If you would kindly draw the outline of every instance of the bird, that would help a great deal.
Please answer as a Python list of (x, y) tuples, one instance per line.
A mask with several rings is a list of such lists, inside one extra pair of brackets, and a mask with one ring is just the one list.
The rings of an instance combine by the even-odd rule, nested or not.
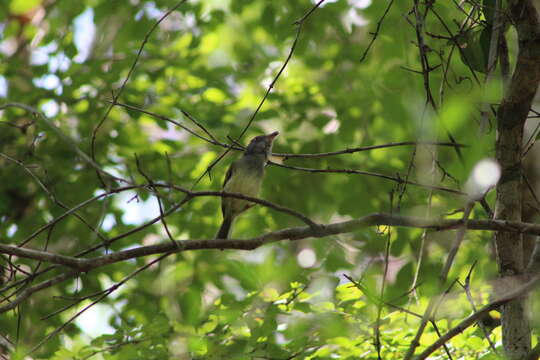
[[(273, 141), (280, 132), (276, 131), (266, 135), (261, 135), (253, 138), (245, 150), (242, 157), (231, 164), (226, 173), (222, 188), (224, 192), (239, 193), (248, 196), (257, 197), (259, 193), (264, 175), (264, 169), (272, 150)], [(231, 232), (231, 228), (234, 221), (237, 216), (254, 205), (249, 201), (231, 197), (222, 197), (222, 209), (223, 219), (222, 224), (217, 233), (216, 239), (227, 239)]]

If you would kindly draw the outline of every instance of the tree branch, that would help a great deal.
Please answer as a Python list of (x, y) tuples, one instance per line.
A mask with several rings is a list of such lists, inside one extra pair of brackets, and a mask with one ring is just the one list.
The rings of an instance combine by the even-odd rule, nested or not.
[(277, 163), (269, 161), (269, 164), (284, 168), (306, 172), (315, 173), (334, 173), (349, 174), (362, 175), (376, 177), (388, 180), (395, 182), (399, 184), (406, 184), (421, 187), (428, 189), (446, 192), (458, 195), (466, 196), (467, 193), (457, 190), (449, 188), (416, 182), (405, 179), (398, 176), (396, 177), (384, 174), (351, 169), (324, 169), (308, 168), (293, 166), (282, 164)]
[(178, 252), (207, 249), (227, 249), (252, 250), (266, 244), (286, 240), (293, 241), (313, 237), (321, 238), (333, 235), (349, 233), (366, 227), (383, 225), (418, 228), (424, 228), (439, 231), (455, 229), (464, 226), (470, 230), (502, 231), (540, 235), (540, 224), (525, 223), (500, 220), (469, 220), (465, 226), (462, 219), (428, 219), (379, 213), (375, 213), (356, 219), (324, 225), (288, 228), (272, 232), (250, 239), (210, 239), (184, 240), (139, 247), (92, 258), (80, 258), (41, 251), (10, 245), (0, 244), (0, 253), (48, 262), (69, 267), (81, 271), (89, 271), (107, 265), (126, 260), (146, 256), (171, 252)]
[(52, 122), (51, 122), (47, 116), (37, 109), (31, 106), (25, 104), (19, 103), (7, 103), (0, 106), (0, 110), (12, 107), (22, 109), (33, 114), (35, 116), (40, 118), (42, 122), (48, 126), (59, 138), (67, 144), (79, 155), (82, 160), (95, 169), (97, 173), (105, 175), (110, 178), (116, 181), (123, 182), (127, 182), (126, 180), (117, 177), (104, 170), (92, 159), (83, 151), (80, 148), (75, 141), (68, 136), (58, 127)]
[[(293, 158), (320, 158), (373, 150), (395, 147), (407, 146), (428, 145), (447, 147), (467, 147), (467, 145), (458, 143), (448, 142), (426, 141), (403, 141), (401, 142), (392, 142), (384, 144), (347, 148), (342, 150), (320, 153), (307, 153), (303, 154), (285, 153), (272, 153), (272, 156), (280, 157), (285, 160)], [(222, 142), (216, 139), (210, 132), (203, 130), (210, 138), (205, 137), (176, 120), (170, 118), (147, 110), (137, 106), (116, 102), (114, 105), (143, 113), (153, 117), (159, 120), (165, 121), (179, 127), (194, 136), (210, 144), (222, 147), (222, 148), (240, 151), (245, 149), (238, 144), (236, 140), (231, 138), (233, 145)], [(197, 121), (188, 113), (181, 109), (180, 110), (182, 113), (198, 126), (202, 129), (202, 125)], [(110, 100), (104, 100), (110, 103)]]
[(15, 299), (7, 304), (0, 307), (0, 313), (3, 313), (13, 309), (34, 293), (43, 290), (52, 286), (56, 284), (77, 276), (81, 272), (74, 270), (59, 275), (53, 278), (44, 281), (36, 285), (27, 288), (20, 293)]
[[(96, 162), (96, 146), (97, 134), (109, 115), (113, 108), (116, 104), (135, 69), (144, 48), (150, 37), (161, 22), (187, 1), (188, 0), (180, 0), (156, 21), (147, 32), (143, 40), (140, 45), (136, 55), (128, 72), (117, 92), (113, 96), (112, 101), (100, 121), (92, 131), (91, 144), (91, 161)], [(104, 186), (105, 184), (102, 177), (100, 172), (95, 172)]]
[(522, 296), (534, 289), (540, 280), (540, 274), (537, 275), (521, 286), (508, 294), (490, 303), (460, 322), (459, 324), (447, 332), (415, 358), (417, 360), (425, 359), (436, 350), (454, 337), (459, 334), (472, 325), (473, 325), (489, 312), (496, 309), (510, 301)]

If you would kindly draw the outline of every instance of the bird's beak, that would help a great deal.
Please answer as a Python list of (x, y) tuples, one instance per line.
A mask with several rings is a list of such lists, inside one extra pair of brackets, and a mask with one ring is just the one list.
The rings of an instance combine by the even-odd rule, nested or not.
[(268, 138), (272, 141), (280, 134), (278, 133), (280, 132), (276, 131), (272, 133), (265, 136)]

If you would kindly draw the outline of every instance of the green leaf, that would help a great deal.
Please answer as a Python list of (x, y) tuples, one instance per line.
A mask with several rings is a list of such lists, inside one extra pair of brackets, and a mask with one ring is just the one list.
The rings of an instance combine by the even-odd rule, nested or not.
[(300, 303), (296, 302), (293, 307), (294, 310), (300, 311), (307, 314), (312, 312), (312, 309), (310, 304), (309, 303), (301, 302)]
[(182, 313), (185, 320), (188, 324), (194, 325), (198, 324), (200, 319), (201, 309), (201, 295), (200, 290), (194, 288), (190, 288), (180, 296), (180, 306)]
[(11, 0), (9, 6), (9, 10), (11, 14), (16, 15), (22, 15), (27, 13), (35, 8), (39, 5), (41, 4), (42, 0)]

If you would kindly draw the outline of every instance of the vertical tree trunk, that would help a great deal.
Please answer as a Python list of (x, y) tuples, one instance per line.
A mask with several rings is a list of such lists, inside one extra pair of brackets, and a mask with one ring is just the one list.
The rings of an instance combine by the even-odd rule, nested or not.
[[(508, 90), (498, 110), (497, 123), (496, 158), (502, 168), (502, 174), (497, 190), (495, 218), (499, 219), (520, 221), (522, 208), (522, 149), (524, 125), (533, 99), (540, 81), (540, 28), (537, 12), (531, 0), (510, 0), (509, 9), (510, 20), (517, 30), (518, 34), (519, 48), (516, 66)], [(519, 299), (508, 303), (502, 307), (503, 346), (509, 359), (523, 359), (530, 350), (531, 344), (530, 328), (524, 299)], [(523, 239), (521, 235), (503, 232), (498, 232), (495, 236), (495, 241), (500, 276), (504, 278), (518, 275), (522, 273), (524, 268)]]

